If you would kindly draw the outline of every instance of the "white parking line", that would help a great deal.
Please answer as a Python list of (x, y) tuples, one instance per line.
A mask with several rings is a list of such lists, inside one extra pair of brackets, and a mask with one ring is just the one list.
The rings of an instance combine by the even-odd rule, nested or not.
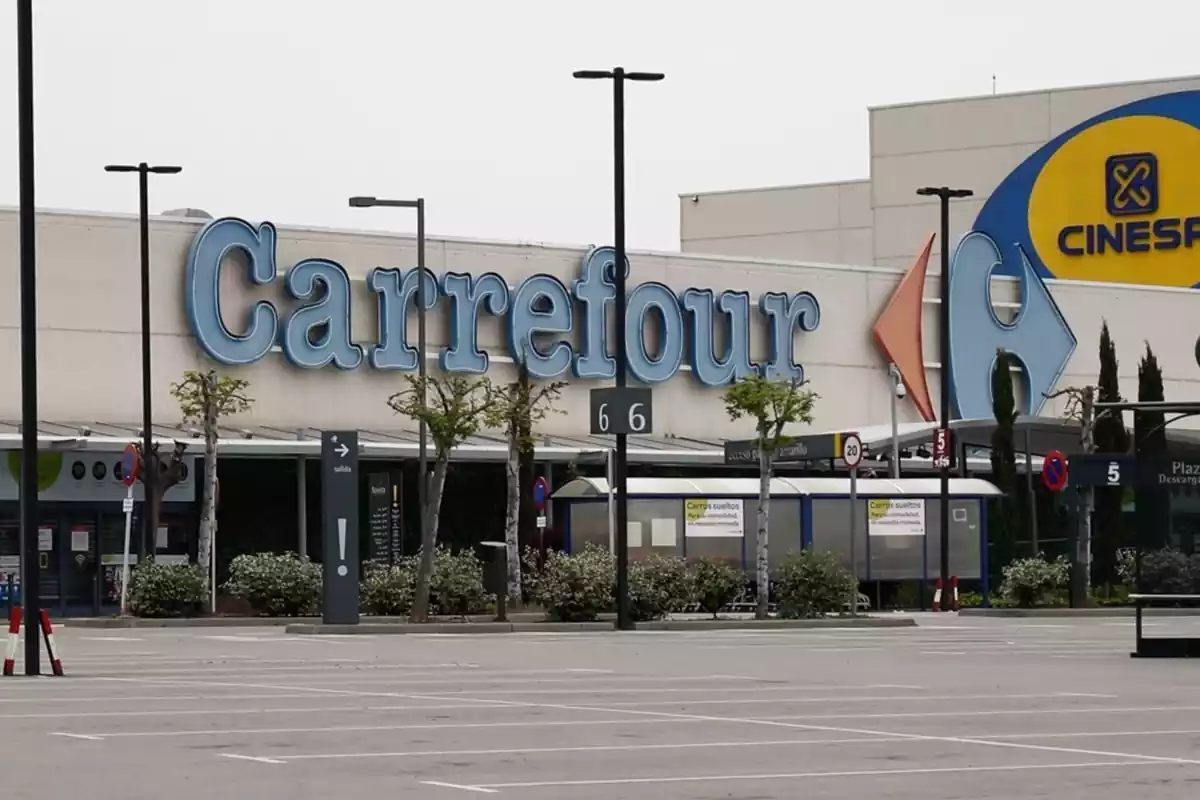
[[(885, 737), (897, 736), (915, 740), (961, 744), (974, 744), (983, 746), (1088, 755), (1110, 758), (1121, 758), (1172, 763), (1200, 765), (1200, 760), (1185, 759), (1170, 757), (1036, 745), (975, 738), (914, 734), (855, 728), (810, 725), (752, 718), (739, 718), (719, 717), (630, 709), (619, 709), (590, 706), (511, 702), (515, 705), (528, 708), (541, 708), (565, 710), (592, 711), (603, 713), (622, 713), (670, 718), (686, 718), (711, 721), (738, 722), (754, 725), (780, 726), (806, 730)], [(446, 699), (435, 697), (427, 697), (422, 699)]]
[(582, 780), (539, 781), (466, 785), (420, 781), (424, 784), (446, 786), (472, 791), (499, 791), (505, 789), (551, 787), (713, 782), (866, 777), (935, 774), (949, 774), (1043, 770), (1087, 769), (1105, 767), (1124, 767), (1150, 765), (1162, 766), (1161, 762), (1145, 760), (1115, 760), (1067, 763), (1015, 765), (977, 766), (811, 772), (676, 776)]
[(499, 790), (490, 788), (478, 786), (470, 786), (437, 781), (422, 781), (423, 784), (480, 793), (495, 793)]

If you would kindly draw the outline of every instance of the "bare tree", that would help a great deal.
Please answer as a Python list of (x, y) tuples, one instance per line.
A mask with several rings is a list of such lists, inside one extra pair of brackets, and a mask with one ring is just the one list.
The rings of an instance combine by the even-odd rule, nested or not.
[[(408, 388), (391, 396), (387, 403), (395, 412), (426, 423), (435, 451), (433, 476), (429, 483), (425, 513), (426, 527), (421, 533), (421, 555), (411, 618), (416, 622), (428, 621), (430, 587), (433, 569), (441, 502), (451, 451), (484, 428), (496, 427), (503, 422), (504, 403), (488, 378), (471, 379), (461, 375), (419, 377), (405, 376), (409, 384)], [(419, 480), (429, 480), (428, 476), (420, 475)]]
[[(1080, 445), (1082, 454), (1091, 454), (1095, 450), (1094, 439), (1096, 414), (1095, 407), (1097, 387), (1087, 385), (1082, 387), (1069, 387), (1044, 395), (1048, 400), (1066, 396), (1064, 417), (1080, 423)], [(1090, 570), (1091, 564), (1091, 516), (1093, 504), (1093, 491), (1091, 487), (1084, 487), (1079, 492), (1078, 514), (1077, 523), (1078, 529), (1075, 563), (1080, 565), (1084, 587), (1090, 586), (1091, 580)]]
[(723, 398), (729, 418), (736, 421), (746, 417), (752, 419), (755, 424), (760, 474), (760, 489), (757, 514), (756, 554), (757, 618), (767, 618), (769, 593), (768, 519), (771, 480), (775, 450), (791, 438), (783, 434), (783, 428), (791, 423), (811, 424), (813, 407), (818, 396), (815, 392), (804, 389), (808, 382), (798, 379), (772, 380), (760, 375), (753, 375), (729, 386)]
[(521, 601), (521, 558), (519, 537), (520, 499), (521, 488), (519, 470), (520, 455), (523, 449), (533, 446), (534, 427), (552, 413), (562, 413), (553, 408), (568, 383), (560, 381), (535, 385), (531, 382), (527, 363), (524, 359), (519, 367), (518, 378), (499, 393), (508, 445), (506, 464), (506, 505), (505, 528), (507, 577), (507, 593), (511, 603), (518, 606)]
[[(212, 582), (211, 590), (215, 590), (215, 561), (211, 550), (216, 527), (217, 462), (220, 418), (247, 412), (254, 402), (246, 393), (248, 381), (218, 374), (214, 369), (203, 372), (194, 369), (185, 371), (182, 381), (171, 386), (171, 393), (179, 403), (184, 423), (197, 423), (201, 425), (205, 444), (205, 465), (197, 555), (197, 563), (205, 569)], [(215, 591), (212, 596), (214, 606), (211, 610), (215, 612)]]
[(144, 543), (147, 553), (155, 553), (155, 534), (159, 525), (163, 498), (168, 491), (183, 480), (186, 474), (186, 464), (183, 457), (188, 445), (174, 440), (172, 451), (166, 455), (159, 452), (159, 442), (153, 442), (149, 458), (147, 458), (142, 442), (134, 442), (142, 468), (138, 480), (142, 482), (144, 488), (146, 471), (150, 469), (156, 469), (153, 496), (146, 496), (146, 512), (150, 523), (148, 536), (150, 541)]

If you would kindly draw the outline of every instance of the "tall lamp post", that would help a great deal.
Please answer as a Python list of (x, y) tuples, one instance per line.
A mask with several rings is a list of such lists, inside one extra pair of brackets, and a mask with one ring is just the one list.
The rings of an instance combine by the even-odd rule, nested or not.
[[(919, 196), (936, 197), (940, 200), (940, 218), (941, 254), (939, 329), (941, 374), (940, 379), (940, 426), (945, 432), (945, 447), (939, 467), (940, 479), (940, 580), (947, 591), (950, 586), (950, 574), (949, 557), (950, 544), (949, 479), (950, 455), (954, 450), (949, 430), (950, 418), (950, 386), (949, 375), (950, 353), (950, 310), (949, 207), (951, 199), (971, 197), (974, 191), (968, 189), (958, 189), (942, 186), (918, 188), (916, 192)], [(943, 607), (948, 611), (953, 607), (953, 603), (944, 603)]]
[(141, 328), (143, 460), (142, 469), (143, 483), (145, 492), (143, 537), (139, 551), (143, 555), (155, 540), (154, 521), (151, 514), (155, 487), (158, 478), (159, 464), (153, 449), (152, 413), (151, 394), (150, 267), (148, 193), (148, 174), (179, 174), (183, 169), (179, 166), (148, 165), (145, 161), (135, 165), (107, 165), (104, 171), (112, 173), (139, 173), (139, 202), (141, 293)]
[[(349, 197), (349, 207), (360, 208), (381, 207), (415, 209), (417, 218), (417, 271), (416, 300), (418, 324), (418, 374), (422, 384), (420, 395), (420, 407), (424, 412), (426, 401), (424, 382), (427, 375), (426, 354), (426, 309), (424, 287), (424, 278), (426, 270), (425, 253), (425, 205), (424, 198), (409, 200), (393, 200), (364, 196)], [(427, 425), (423, 413), (419, 421), (419, 437), (418, 522), (421, 541), (424, 542), (427, 520), (426, 510), (428, 465), (427, 460)]]
[(21, 548), (21, 591), (24, 608), (25, 632), (25, 675), (40, 675), (40, 582), (38, 549), (38, 479), (37, 365), (35, 223), (35, 182), (33, 54), (33, 19), (32, 0), (17, 0), (19, 180), (20, 302), (20, 322), (22, 401), (21, 422), (22, 448), (20, 464), (19, 514)]
[[(614, 222), (614, 275), (615, 291), (616, 365), (615, 384), (619, 389), (627, 386), (626, 319), (625, 178), (624, 157), (624, 81), (656, 82), (664, 79), (664, 73), (628, 72), (619, 66), (611, 70), (583, 70), (572, 73), (574, 78), (584, 80), (608, 79), (613, 81)], [(614, 477), (616, 500), (615, 527), (617, 574), (617, 595), (618, 629), (629, 630), (633, 625), (630, 614), (628, 587), (628, 530), (627, 471), (627, 433), (617, 433)]]

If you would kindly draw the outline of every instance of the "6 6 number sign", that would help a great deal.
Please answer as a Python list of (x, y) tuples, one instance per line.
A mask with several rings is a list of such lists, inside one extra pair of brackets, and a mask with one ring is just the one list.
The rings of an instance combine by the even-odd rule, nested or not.
[(590, 430), (593, 435), (646, 435), (653, 431), (652, 401), (651, 389), (639, 387), (608, 387), (590, 390)]

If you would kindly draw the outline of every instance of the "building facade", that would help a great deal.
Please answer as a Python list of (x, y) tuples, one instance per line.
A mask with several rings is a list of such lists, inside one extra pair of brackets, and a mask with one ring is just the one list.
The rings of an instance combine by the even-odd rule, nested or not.
[[(224, 423), (221, 500), (239, 510), (218, 540), (219, 555), (274, 529), (305, 551), (316, 504), (316, 459), (321, 428), (359, 429), (363, 456), (387, 470), (408, 469), (416, 453), (416, 425), (394, 413), (387, 402), (425, 358), (431, 371), (512, 381), (522, 360), (536, 379), (566, 382), (558, 410), (539, 425), (537, 459), (547, 463), (573, 462), (608, 451), (611, 439), (590, 435), (588, 390), (612, 383), (615, 336), (626, 337), (631, 378), (654, 389), (654, 431), (630, 441), (633, 463), (720, 468), (724, 440), (752, 437), (752, 426), (729, 419), (722, 402), (723, 387), (760, 369), (772, 377), (805, 378), (819, 394), (812, 432), (886, 427), (895, 406), (888, 362), (897, 363), (909, 394), (896, 408), (899, 424), (928, 431), (945, 374), (960, 420), (990, 417), (990, 363), (1001, 346), (1020, 359), (1019, 408), (1028, 415), (1061, 416), (1064, 404), (1044, 395), (1097, 380), (1099, 331), (1106, 321), (1120, 354), (1122, 392), (1136, 397), (1136, 361), (1149, 342), (1163, 367), (1166, 397), (1183, 401), (1200, 395), (1194, 320), (1200, 229), (1200, 173), (1186, 157), (1200, 140), (1200, 79), (932, 103), (872, 110), (872, 177), (842, 184), (682, 196), (682, 253), (630, 252), (627, 330), (614, 331), (611, 248), (430, 238), (424, 277), (416, 273), (416, 241), (409, 235), (291, 227), (234, 218), (155, 217), (151, 222), (152, 402), (159, 441), (183, 440), (199, 453), (198, 431), (183, 427), (171, 387), (188, 369), (216, 368), (250, 381), (251, 411)], [(124, 445), (138, 437), (141, 387), (138, 225), (130, 216), (46, 211), (38, 217), (39, 406), (47, 485), (47, 568), (80, 587), (71, 602), (101, 597), (96, 565), (108, 564), (121, 496), (111, 465)], [(0, 448), (19, 450), (20, 383), (16, 211), (0, 211), (0, 244), (12, 255), (0, 263), (8, 286), (0, 329)], [(936, 322), (939, 292), (937, 206), (914, 195), (917, 186), (942, 184), (972, 188), (977, 196), (955, 203), (950, 364), (942, 365)], [(193, 481), (168, 498), (174, 519), (153, 546), (158, 554), (187, 555), (195, 490)], [(502, 431), (487, 431), (455, 452), (456, 461), (502, 461), (507, 450)], [(15, 496), (0, 483), (0, 559), (16, 555)], [(494, 498), (465, 484), (447, 513), (481, 513)], [(415, 293), (421, 278), (429, 314), (426, 352), (417, 352)]]

